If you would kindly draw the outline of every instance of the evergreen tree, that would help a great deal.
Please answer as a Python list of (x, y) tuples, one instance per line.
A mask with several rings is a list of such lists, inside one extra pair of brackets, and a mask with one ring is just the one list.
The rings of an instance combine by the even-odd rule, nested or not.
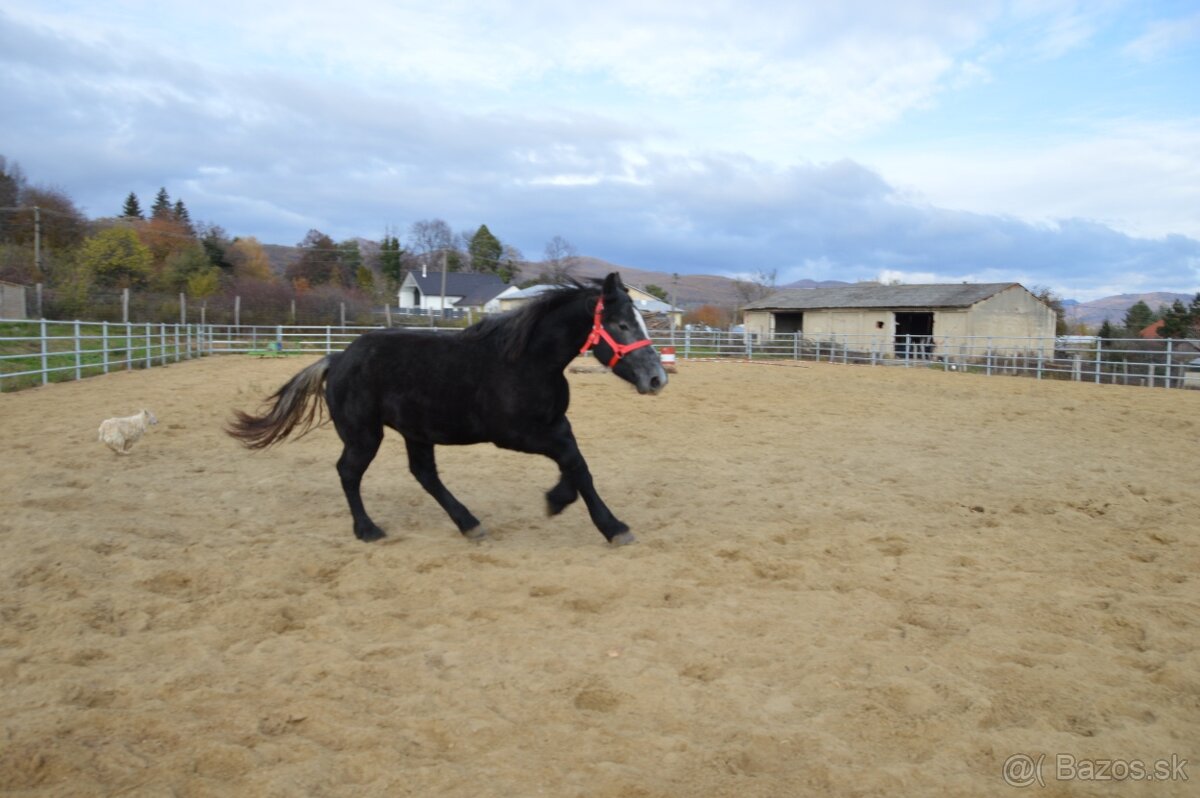
[(1129, 331), (1134, 334), (1138, 333), (1157, 320), (1156, 315), (1144, 301), (1140, 300), (1129, 308), (1126, 313), (1123, 320), (1123, 326)]
[(1171, 307), (1166, 309), (1162, 315), (1162, 324), (1158, 331), (1158, 335), (1163, 338), (1186, 338), (1192, 335), (1194, 322), (1189, 307), (1184, 305), (1181, 300), (1175, 300)]
[(401, 246), (399, 239), (393, 235), (385, 234), (381, 245), (380, 268), (389, 285), (398, 286), (401, 280), (403, 255), (404, 251)]
[(501, 257), (503, 250), (501, 243), (489, 230), (486, 225), (481, 225), (470, 240), (469, 250), (472, 268), (474, 272), (496, 274), (499, 270)]
[(151, 210), (151, 217), (155, 219), (172, 219), (174, 211), (168, 193), (163, 186), (158, 192), (154, 203)]
[(176, 201), (172, 209), (172, 215), (173, 219), (186, 229), (190, 233), (194, 235), (195, 232), (190, 219), (190, 214), (181, 199)]
[(1098, 334), (1102, 346), (1107, 345), (1115, 336), (1115, 330), (1107, 318), (1103, 322), (1099, 329)]
[(128, 218), (145, 219), (144, 215), (141, 209), (139, 201), (135, 193), (131, 191), (125, 201), (121, 215), (124, 218)]

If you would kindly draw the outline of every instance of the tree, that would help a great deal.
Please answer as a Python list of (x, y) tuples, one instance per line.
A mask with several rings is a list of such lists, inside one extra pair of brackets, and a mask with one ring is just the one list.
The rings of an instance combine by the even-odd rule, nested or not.
[(482, 224), (470, 239), (469, 250), (472, 270), (478, 273), (486, 273), (497, 274), (500, 268), (503, 249), (501, 242), (491, 233), (486, 224)]
[(668, 302), (668, 292), (663, 288), (655, 284), (648, 284), (643, 287), (645, 291), (650, 294), (665, 302)]
[(392, 288), (398, 287), (401, 279), (404, 252), (399, 240), (396, 236), (385, 233), (380, 246), (380, 270), (388, 284)]
[(1129, 332), (1137, 334), (1158, 319), (1148, 305), (1144, 301), (1140, 300), (1126, 311), (1123, 321), (1123, 325)]
[(124, 204), (121, 215), (122, 218), (137, 219), (145, 219), (144, 215), (141, 209), (139, 201), (135, 193), (131, 191), (127, 197)]
[(171, 219), (174, 215), (174, 211), (168, 193), (164, 186), (158, 190), (154, 204), (151, 209), (151, 219)]
[(189, 276), (186, 283), (186, 291), (188, 295), (198, 299), (204, 299), (216, 293), (220, 285), (218, 269), (210, 266)]
[(739, 306), (767, 297), (776, 291), (777, 269), (767, 272), (760, 269), (753, 274), (743, 279), (733, 279), (733, 287), (739, 298)]
[(519, 276), (524, 259), (520, 250), (513, 246), (505, 244), (497, 272), (498, 275), (505, 284), (510, 284)]
[(1049, 288), (1044, 286), (1035, 286), (1029, 289), (1036, 297), (1052, 309), (1056, 316), (1056, 335), (1063, 335), (1068, 333), (1068, 324), (1066, 320), (1066, 311), (1062, 299)]
[(298, 247), (303, 250), (299, 260), (288, 266), (284, 276), (295, 285), (300, 279), (309, 287), (340, 281), (341, 277), (337, 247), (330, 237), (312, 228)]
[(190, 215), (182, 200), (177, 200), (174, 205), (171, 214), (173, 219), (188, 231), (190, 235), (195, 235), (195, 231), (190, 219)]
[(546, 281), (554, 283), (561, 283), (571, 279), (574, 270), (578, 264), (579, 255), (575, 247), (563, 237), (556, 235), (545, 244), (543, 263), (540, 278)]
[(219, 276), (219, 269), (214, 267), (203, 246), (196, 243), (186, 248), (175, 251), (168, 256), (158, 282), (161, 288), (174, 291), (190, 285), (194, 276), (198, 274), (211, 274)]
[(1115, 337), (1116, 333), (1115, 329), (1106, 317), (1099, 329), (1098, 334), (1102, 346), (1107, 344)]
[(1200, 292), (1193, 299), (1189, 305), (1185, 306), (1182, 301), (1177, 299), (1162, 315), (1162, 324), (1158, 330), (1158, 335), (1163, 338), (1187, 338), (1200, 337)]
[(418, 255), (428, 256), (438, 252), (452, 249), (454, 236), (449, 226), (444, 220), (437, 219), (415, 221), (410, 228), (409, 235), (409, 243)]
[(0, 209), (6, 209), (0, 211), (0, 243), (15, 243), (10, 237), (13, 231), (18, 230), (18, 223), (11, 210), (17, 207), (26, 181), (19, 165), (15, 161), (9, 162), (0, 154)]
[(149, 249), (140, 240), (132, 229), (125, 227), (113, 227), (102, 231), (84, 242), (80, 249), (79, 262), (101, 285), (124, 288), (144, 285), (150, 276), (153, 257)]
[(253, 237), (239, 238), (232, 242), (226, 251), (226, 257), (232, 268), (233, 273), (236, 278), (266, 282), (274, 281), (275, 277), (268, 257), (262, 245)]
[(350, 287), (359, 284), (359, 269), (364, 267), (361, 251), (357, 240), (351, 239), (338, 244), (338, 266), (337, 281), (341, 286)]

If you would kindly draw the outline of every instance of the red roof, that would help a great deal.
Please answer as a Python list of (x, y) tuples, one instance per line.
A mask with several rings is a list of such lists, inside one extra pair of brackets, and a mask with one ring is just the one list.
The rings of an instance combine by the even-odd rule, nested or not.
[(1159, 339), (1158, 331), (1163, 326), (1164, 322), (1163, 320), (1158, 320), (1147, 326), (1138, 333), (1138, 336), (1143, 339), (1155, 340)]

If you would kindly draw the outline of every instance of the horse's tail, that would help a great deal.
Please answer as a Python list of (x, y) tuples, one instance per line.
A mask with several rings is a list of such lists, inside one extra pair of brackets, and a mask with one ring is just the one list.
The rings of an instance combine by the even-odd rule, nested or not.
[(322, 422), (323, 390), (333, 355), (329, 355), (299, 372), (268, 399), (269, 408), (261, 415), (253, 415), (234, 409), (234, 419), (224, 430), (248, 448), (261, 450), (287, 438), (299, 425), (301, 437)]

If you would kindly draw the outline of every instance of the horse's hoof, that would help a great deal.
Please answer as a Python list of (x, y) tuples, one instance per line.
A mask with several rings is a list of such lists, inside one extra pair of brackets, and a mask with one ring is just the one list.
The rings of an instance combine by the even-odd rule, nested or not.
[(489, 539), (488, 531), (481, 525), (478, 525), (462, 533), (470, 541), (476, 543)]
[(381, 528), (373, 525), (373, 526), (361, 534), (356, 532), (356, 537), (363, 542), (372, 542), (380, 540), (386, 537), (386, 533)]
[(609, 542), (613, 546), (622, 546), (632, 544), (638, 542), (636, 537), (631, 531), (625, 531), (614, 536)]

